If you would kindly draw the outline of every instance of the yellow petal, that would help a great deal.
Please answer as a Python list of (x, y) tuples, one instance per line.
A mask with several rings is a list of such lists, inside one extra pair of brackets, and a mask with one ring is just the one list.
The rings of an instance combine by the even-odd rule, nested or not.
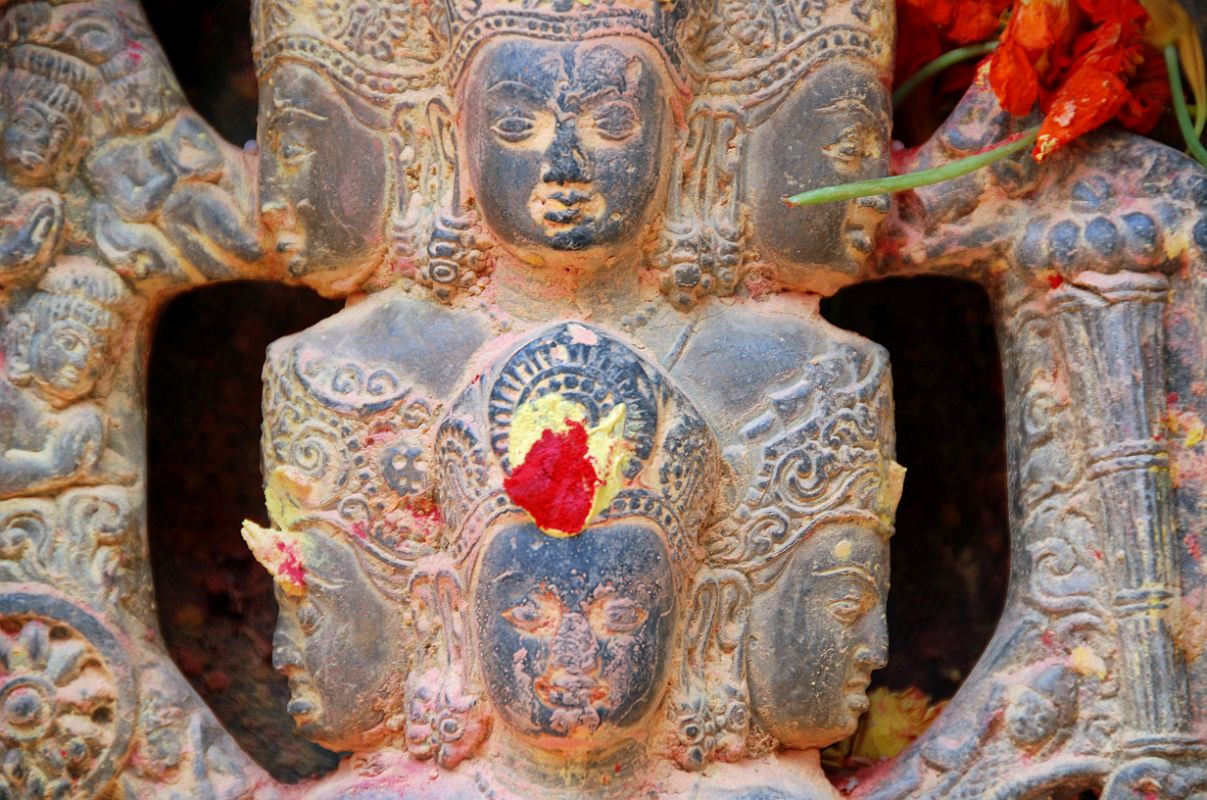
[(1207, 64), (1205, 64), (1203, 47), (1194, 21), (1177, 0), (1140, 0), (1151, 20), (1146, 39), (1155, 47), (1161, 49), (1170, 44), (1176, 43), (1181, 64), (1197, 107), (1195, 130), (1200, 134), (1207, 119)]

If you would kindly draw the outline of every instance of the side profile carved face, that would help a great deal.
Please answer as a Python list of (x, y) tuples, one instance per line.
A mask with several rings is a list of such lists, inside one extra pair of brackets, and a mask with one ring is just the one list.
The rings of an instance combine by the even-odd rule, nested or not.
[(401, 655), (402, 621), (373, 588), (349, 547), (320, 534), (309, 537), (306, 547), (306, 591), (300, 598), (277, 589), (279, 613), (273, 644), (273, 666), (288, 678), (291, 699), (287, 709), (303, 735), (333, 750), (357, 750), (384, 733), (382, 727), (387, 717), (402, 707), (401, 688), (407, 665)]
[(17, 100), (5, 126), (3, 138), (3, 164), (11, 178), (22, 184), (45, 184), (51, 181), (63, 160), (68, 147), (75, 137), (74, 127), (65, 115), (32, 98), (22, 98)]
[(551, 43), (511, 38), (488, 46), (477, 58), (465, 83), (462, 128), (473, 188), (487, 222), (502, 241), (534, 261), (546, 261), (561, 252), (613, 247), (630, 241), (647, 220), (658, 191), (667, 146), (667, 83), (659, 58), (643, 44), (616, 40), (611, 43)]
[(889, 562), (887, 541), (873, 529), (847, 524), (823, 528), (801, 543), (770, 588), (754, 596), (748, 667), (753, 712), (758, 723), (787, 747), (801, 749), (824, 746), (850, 734), (868, 705), (866, 691), (872, 671), (887, 664), (887, 629), (885, 615)]
[(383, 138), (357, 118), (349, 99), (311, 68), (290, 61), (261, 76), (260, 125), (260, 198), (263, 220), (274, 236), (276, 250), (291, 274), (298, 276), (336, 269), (356, 271), (359, 267), (372, 266), (383, 248), (387, 207), (387, 155)]
[(482, 671), (489, 697), (499, 716), (514, 731), (549, 749), (598, 748), (629, 737), (657, 706), (665, 688), (668, 656), (673, 633), (674, 587), (666, 545), (658, 534), (642, 524), (617, 523), (598, 525), (575, 537), (555, 539), (530, 523), (511, 525), (498, 531), (483, 552), (475, 586), (473, 608)]
[(787, 206), (782, 198), (809, 189), (888, 175), (890, 150), (889, 131), (890, 118), (887, 92), (876, 71), (858, 61), (835, 61), (821, 66), (804, 78), (794, 94), (753, 132), (750, 182), (754, 211), (752, 218), (760, 247), (775, 264), (782, 280), (790, 286), (817, 291), (831, 291), (856, 280), (864, 271), (881, 222), (889, 209), (888, 195), (801, 208)]

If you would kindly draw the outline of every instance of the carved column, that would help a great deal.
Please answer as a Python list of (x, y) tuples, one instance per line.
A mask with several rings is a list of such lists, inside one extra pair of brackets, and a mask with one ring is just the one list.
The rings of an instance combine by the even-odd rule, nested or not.
[(1052, 294), (1066, 342), (1066, 352), (1085, 361), (1069, 370), (1070, 392), (1081, 412), (1083, 434), (1088, 443), (1089, 478), (1102, 506), (1104, 556), (1111, 581), (1121, 658), (1120, 664), (1127, 723), (1123, 744), (1131, 755), (1182, 755), (1195, 745), (1189, 733), (1189, 707), (1185, 662), (1167, 619), (1171, 601), (1179, 595), (1179, 578), (1174, 549), (1169, 451), (1162, 424), (1165, 396), (1163, 313), (1169, 296), (1169, 280), (1161, 275), (1124, 272), (1110, 275), (1087, 271)]

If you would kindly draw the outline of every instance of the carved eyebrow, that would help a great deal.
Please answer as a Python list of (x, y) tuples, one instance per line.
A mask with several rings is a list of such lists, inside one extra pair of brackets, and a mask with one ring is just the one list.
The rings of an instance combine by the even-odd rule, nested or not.
[(874, 590), (878, 590), (878, 586), (874, 577), (866, 570), (856, 565), (845, 565), (818, 571), (814, 573), (814, 577), (827, 577), (837, 575), (848, 575), (856, 577), (868, 583)]
[(297, 115), (321, 122), (329, 121), (328, 117), (319, 114), (304, 107), (290, 104), (279, 104), (270, 116), (270, 121), (275, 121), (284, 117)]
[(851, 95), (847, 95), (838, 98), (819, 108), (817, 113), (829, 113), (849, 111), (856, 111), (873, 118), (876, 116), (874, 111), (862, 98)]
[(522, 82), (508, 79), (503, 79), (489, 86), (487, 92), (512, 92), (521, 94), (526, 96), (535, 103), (542, 104), (546, 103), (546, 98), (536, 89)]

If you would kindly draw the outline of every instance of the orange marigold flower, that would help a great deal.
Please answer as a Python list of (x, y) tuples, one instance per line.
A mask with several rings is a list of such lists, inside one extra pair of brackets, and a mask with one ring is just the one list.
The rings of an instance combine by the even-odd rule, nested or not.
[[(1018, 0), (997, 50), (991, 58), (989, 82), (1004, 109), (1017, 116), (1029, 113), (1037, 102), (1045, 115), (1033, 154), (1038, 162), (1074, 139), (1116, 118), (1137, 130), (1152, 129), (1165, 103), (1158, 100), (1169, 95), (1155, 87), (1154, 72), (1138, 70), (1153, 55), (1142, 39), (1149, 16), (1138, 0)], [(1143, 90), (1156, 93), (1151, 96), (1137, 96), (1142, 80)]]

